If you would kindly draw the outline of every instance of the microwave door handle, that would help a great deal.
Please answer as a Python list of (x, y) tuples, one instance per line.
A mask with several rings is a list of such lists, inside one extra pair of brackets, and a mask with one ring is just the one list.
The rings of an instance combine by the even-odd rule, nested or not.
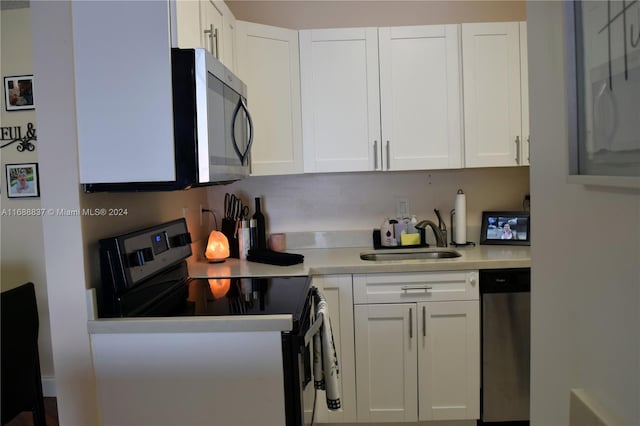
[[(233, 116), (231, 124), (231, 133), (234, 149), (238, 157), (241, 161), (241, 164), (244, 165), (250, 151), (251, 146), (253, 142), (253, 123), (249, 112), (246, 106), (242, 97), (241, 96), (234, 110)], [(247, 145), (243, 153), (238, 146), (236, 137), (235, 132), (235, 125), (239, 112), (241, 108), (245, 111), (247, 118), (249, 126), (249, 137)]]
[(234, 151), (235, 149), (236, 154), (241, 161), (241, 165), (244, 165), (244, 160), (243, 155), (238, 146), (236, 137), (235, 132), (235, 125), (237, 118), (241, 105), (242, 98), (240, 98), (234, 110), (233, 115), (231, 122), (231, 134), (233, 145)]
[(241, 98), (241, 104), (246, 114), (247, 119), (249, 127), (249, 136), (247, 146), (243, 155), (243, 163), (244, 159), (248, 158), (251, 148), (253, 142), (254, 130), (252, 118), (247, 106), (243, 98)]

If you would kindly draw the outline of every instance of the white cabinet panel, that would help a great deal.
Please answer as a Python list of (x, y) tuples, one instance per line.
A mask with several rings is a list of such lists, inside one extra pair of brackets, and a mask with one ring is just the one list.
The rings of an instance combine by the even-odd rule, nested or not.
[(356, 331), (356, 359), (358, 422), (417, 421), (417, 362), (416, 309), (415, 304), (381, 304), (379, 305), (358, 305), (354, 307), (354, 322)]
[(460, 57), (458, 25), (411, 26), (379, 28), (380, 58), (380, 78), (383, 154), (385, 170), (404, 170), (454, 168), (462, 166), (461, 154), (462, 144)]
[(475, 419), (479, 418), (480, 361), (479, 348), (479, 301), (452, 301), (446, 302), (418, 303), (418, 308), (421, 324), (420, 341), (418, 362), (420, 403), (419, 410), (420, 421), (429, 420), (446, 420)]
[(135, 333), (91, 334), (91, 343), (101, 426), (133, 426), (148, 425), (161, 426), (217, 424), (222, 425), (262, 425), (277, 426), (285, 424), (285, 410), (281, 332), (208, 333)]
[(431, 26), (314, 30), (301, 31), (301, 70), (305, 172), (383, 170), (411, 170), (462, 167), (462, 152), (459, 25), (437, 25)]
[(171, 11), (171, 46), (182, 48), (205, 48), (228, 68), (233, 71), (236, 67), (235, 58), (235, 18), (229, 9), (223, 1), (215, 0), (169, 0)]
[[(371, 422), (449, 420), (473, 420), (479, 418), (480, 392), (480, 332), (479, 303), (477, 289), (472, 300), (467, 299), (474, 293), (443, 292), (440, 300), (421, 302), (430, 298), (427, 294), (407, 295), (405, 300), (415, 303), (384, 303), (383, 292), (368, 292), (374, 297), (367, 299), (362, 296), (376, 286), (375, 274), (354, 275), (354, 297), (356, 301), (369, 301), (377, 304), (358, 304), (354, 306), (354, 321), (356, 340), (356, 379), (359, 422)], [(379, 281), (396, 282), (398, 289), (412, 274), (401, 274), (394, 280), (391, 274), (379, 274), (387, 276)], [(438, 284), (436, 277), (429, 274), (420, 282)], [(387, 292), (389, 302), (398, 300), (394, 292)], [(467, 271), (470, 276), (477, 276), (478, 271)], [(383, 288), (390, 289), (389, 285), (383, 284)], [(446, 275), (454, 272), (442, 272)]]
[(223, 12), (217, 1), (209, 0), (200, 0), (200, 14), (201, 30), (200, 34), (201, 38), (201, 46), (205, 48), (218, 59), (223, 61), (222, 52), (223, 22)]
[[(357, 418), (356, 406), (354, 330), (353, 316), (352, 281), (351, 275), (314, 276), (312, 284), (322, 290), (327, 300), (336, 350), (339, 362), (340, 378), (341, 402), (342, 408), (336, 411), (328, 410), (324, 392), (318, 392), (318, 400), (316, 406), (316, 421), (323, 423), (344, 423), (355, 422)], [(305, 418), (310, 418), (311, 411), (313, 406), (313, 386), (309, 386), (304, 396), (305, 408)]]
[(72, 6), (75, 85), (80, 177), (80, 183), (106, 183), (172, 181), (175, 177), (169, 31), (169, 8), (167, 2), (74, 2)]
[(478, 300), (479, 296), (478, 287), (478, 271), (443, 271), (441, 272), (413, 273), (394, 273), (354, 274), (354, 303), (385, 303), (454, 300)]
[(380, 133), (378, 61), (378, 47), (377, 30), (372, 28), (300, 31), (300, 49), (304, 158), (304, 172), (373, 171), (379, 164), (374, 157), (374, 146), (380, 147)]
[(251, 154), (251, 175), (265, 175), (302, 173), (303, 169), (300, 93), (298, 31), (238, 21), (238, 51), (239, 75), (247, 85), (249, 105), (254, 124), (254, 141)]
[(222, 44), (223, 62), (225, 66), (235, 73), (237, 70), (237, 22), (235, 18), (224, 2), (221, 3), (224, 5), (223, 24), (223, 35)]
[(519, 23), (515, 22), (481, 23), (462, 24), (464, 105), (465, 141), (465, 161), (467, 167), (504, 166), (517, 166), (518, 146), (516, 140), (521, 141), (521, 91)]

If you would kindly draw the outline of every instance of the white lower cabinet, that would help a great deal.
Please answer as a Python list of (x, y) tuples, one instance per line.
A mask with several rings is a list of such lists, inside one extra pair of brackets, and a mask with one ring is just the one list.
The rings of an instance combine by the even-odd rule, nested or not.
[[(325, 394), (323, 391), (318, 391), (317, 396), (315, 423), (348, 423), (356, 421), (356, 406), (354, 344), (353, 308), (352, 285), (352, 275), (345, 275), (314, 276), (312, 284), (322, 290), (327, 300), (335, 346), (339, 362), (342, 408), (334, 412), (327, 409)], [(310, 383), (304, 393), (305, 420), (309, 422), (312, 414), (314, 394), (313, 383)]]
[[(479, 309), (477, 271), (461, 272), (354, 275), (354, 312), (357, 408), (358, 422), (401, 422), (439, 420), (467, 420), (479, 418), (480, 378), (479, 337)], [(387, 293), (390, 303), (380, 303), (381, 292)], [(448, 293), (452, 299), (460, 300), (446, 300)]]

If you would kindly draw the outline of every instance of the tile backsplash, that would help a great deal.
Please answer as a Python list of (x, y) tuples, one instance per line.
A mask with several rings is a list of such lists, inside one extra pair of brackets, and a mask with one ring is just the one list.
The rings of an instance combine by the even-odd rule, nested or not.
[(449, 229), (449, 213), (454, 206), (455, 196), (458, 189), (464, 189), (467, 201), (467, 231), (471, 240), (477, 242), (482, 210), (521, 210), (523, 196), (529, 193), (529, 167), (505, 167), (427, 171), (343, 173), (251, 177), (229, 185), (208, 188), (209, 206), (221, 218), (225, 192), (232, 192), (239, 196), (250, 206), (252, 215), (255, 208), (254, 197), (262, 196), (262, 209), (267, 219), (267, 232), (293, 232), (351, 230), (369, 230), (379, 227), (385, 217), (395, 217), (396, 204), (399, 199), (406, 199), (409, 204), (409, 213), (417, 216), (418, 220), (427, 219), (437, 221), (433, 208), (440, 209)]

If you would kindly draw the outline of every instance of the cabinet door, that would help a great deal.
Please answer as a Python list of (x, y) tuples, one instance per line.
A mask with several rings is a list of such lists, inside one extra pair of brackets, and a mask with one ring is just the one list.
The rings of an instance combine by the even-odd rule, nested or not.
[(417, 335), (416, 304), (354, 305), (357, 395), (358, 422), (368, 422), (417, 421)]
[(254, 124), (254, 141), (251, 154), (251, 175), (268, 175), (302, 173), (303, 169), (299, 66), (298, 31), (246, 22), (238, 21), (238, 52), (239, 74), (248, 87), (248, 101)]
[(224, 2), (219, 2), (223, 8), (223, 19), (222, 42), (222, 61), (225, 65), (228, 68), (235, 73), (237, 69), (237, 22), (234, 16)]
[[(322, 276), (314, 277), (312, 284), (322, 290), (328, 303), (332, 329), (339, 364), (342, 408), (336, 411), (327, 410), (325, 392), (318, 392), (318, 398), (316, 406), (316, 421), (323, 423), (348, 423), (356, 421), (355, 363), (352, 285), (351, 275), (335, 275), (331, 276)], [(309, 386), (304, 395), (305, 411), (305, 418), (310, 417), (313, 404), (313, 386)]]
[(376, 28), (357, 28), (353, 29), (300, 30), (300, 52), (304, 163), (304, 172), (327, 172), (380, 170), (380, 115), (378, 65), (378, 41)]
[(528, 78), (528, 58), (527, 35), (527, 27), (526, 22), (519, 22), (520, 40), (520, 58), (521, 80), (521, 93), (522, 115), (521, 151), (519, 164), (524, 165), (530, 165), (530, 139), (529, 116), (529, 101)]
[(432, 302), (418, 303), (419, 319), (419, 353), (418, 360), (419, 382), (419, 405), (420, 421), (431, 420), (448, 420), (479, 419), (480, 384), (479, 331), (479, 301), (451, 301), (449, 302)]
[(462, 146), (460, 50), (458, 25), (435, 25), (431, 26), (393, 27), (379, 28), (380, 58), (380, 76), (383, 161), (383, 170), (410, 170), (456, 168), (462, 167), (461, 152)]
[(497, 23), (480, 23), (462, 24), (465, 143), (465, 163), (467, 167), (508, 166), (517, 166), (517, 154), (518, 144), (522, 139), (521, 127), (520, 60), (519, 22), (499, 22)]
[[(73, 2), (72, 9), (76, 109), (80, 183), (162, 182), (175, 180), (175, 169), (170, 54), (169, 8), (166, 2)], [(97, 36), (108, 33), (108, 37)]]
[(172, 47), (187, 48), (198, 48), (203, 47), (202, 41), (200, 9), (200, 5), (198, 1), (170, 0), (171, 18), (171, 27)]
[(201, 46), (209, 50), (209, 52), (222, 61), (222, 53), (221, 55), (222, 45), (221, 41), (223, 29), (223, 12), (221, 7), (217, 4), (218, 2), (211, 0), (203, 0), (200, 2), (201, 26)]

